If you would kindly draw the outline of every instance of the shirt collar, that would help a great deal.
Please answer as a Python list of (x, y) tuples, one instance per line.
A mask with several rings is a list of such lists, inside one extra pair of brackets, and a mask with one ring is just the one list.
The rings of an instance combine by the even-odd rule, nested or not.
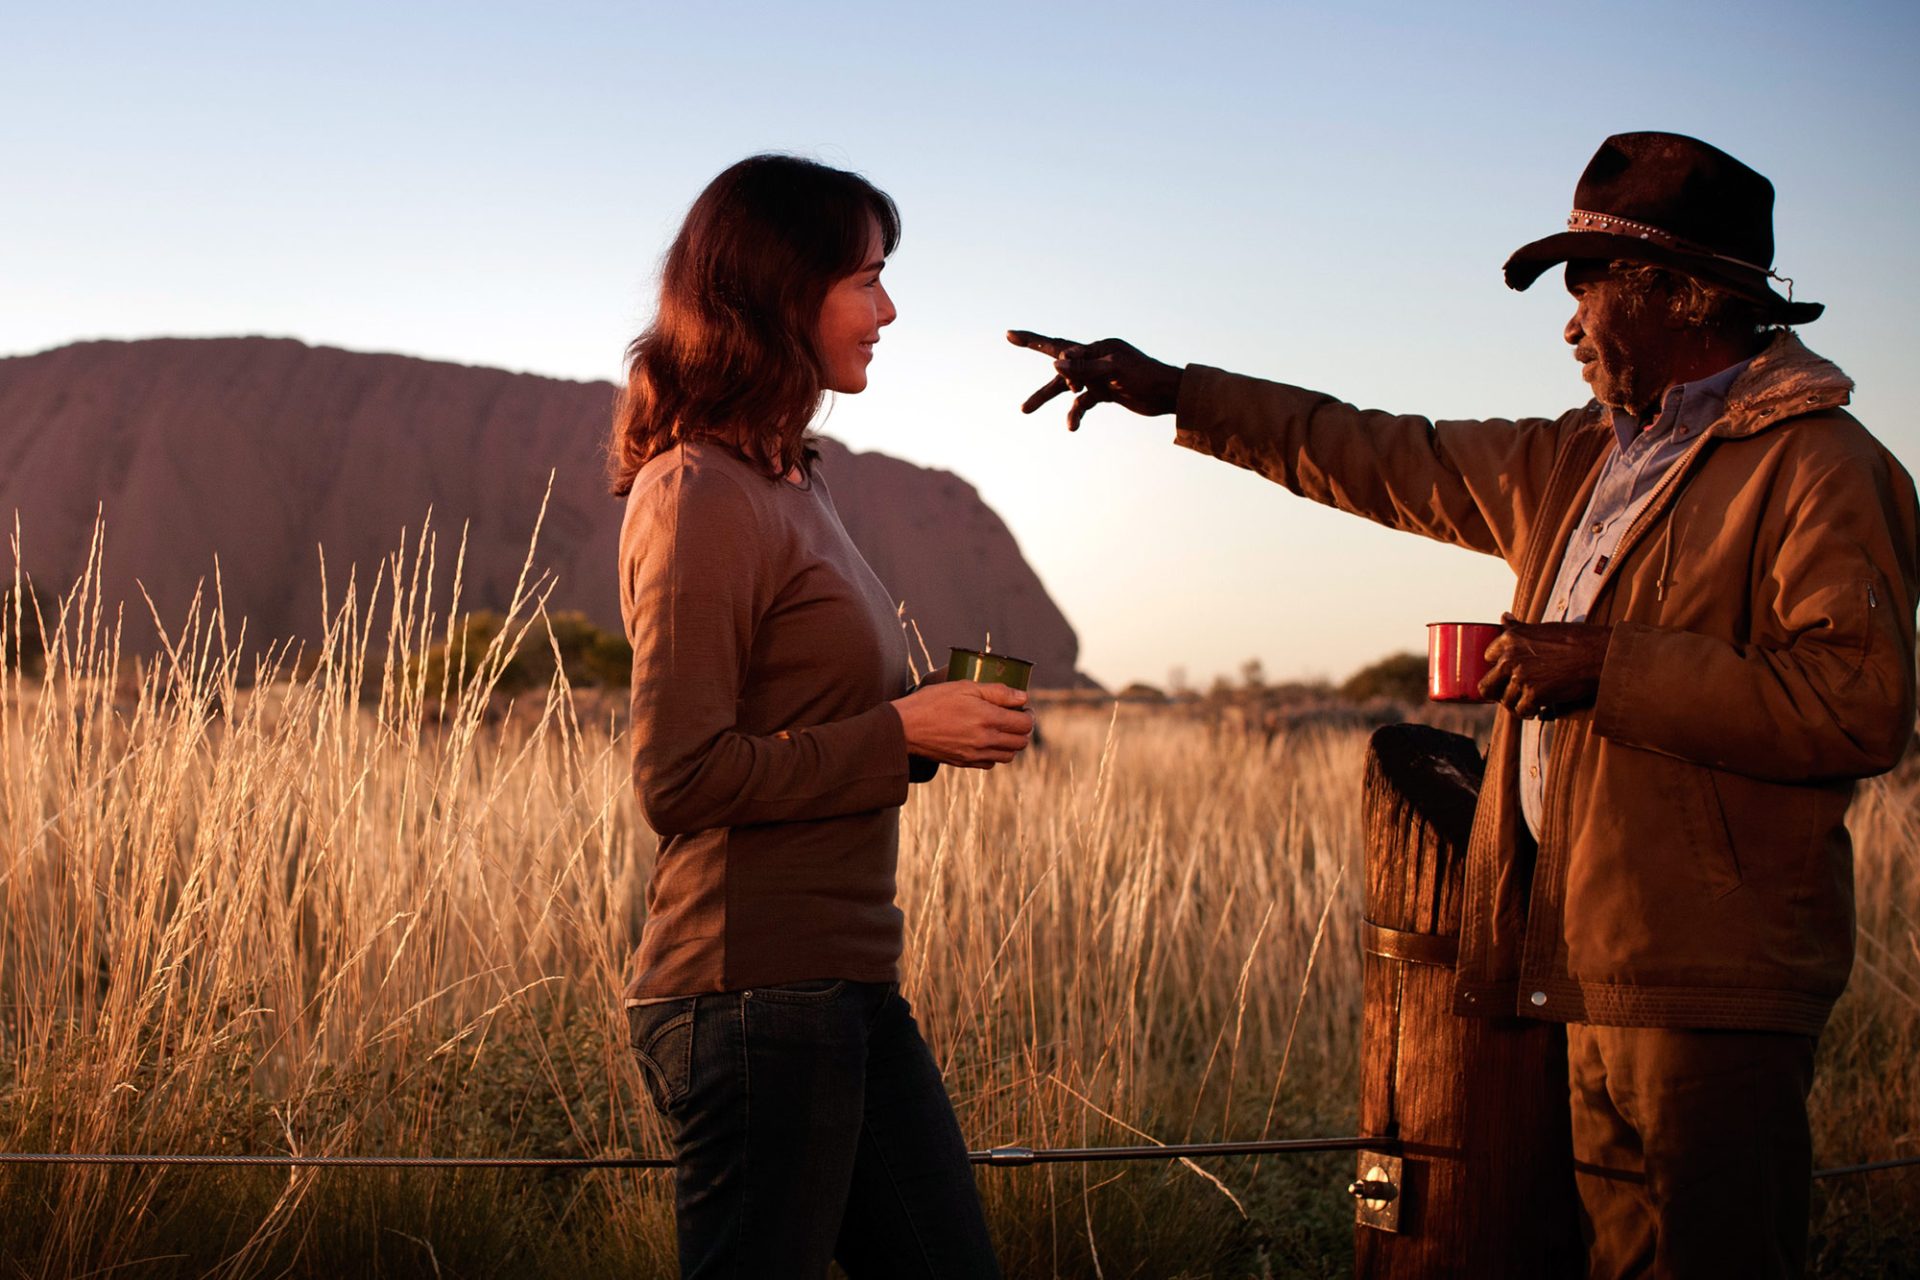
[(1751, 356), (1709, 376), (1669, 388), (1654, 419), (1644, 424), (1628, 411), (1616, 408), (1611, 410), (1611, 424), (1623, 451), (1643, 434), (1665, 433), (1677, 427), (1685, 428), (1687, 434), (1696, 434), (1709, 426), (1721, 416), (1730, 388), (1752, 361)]

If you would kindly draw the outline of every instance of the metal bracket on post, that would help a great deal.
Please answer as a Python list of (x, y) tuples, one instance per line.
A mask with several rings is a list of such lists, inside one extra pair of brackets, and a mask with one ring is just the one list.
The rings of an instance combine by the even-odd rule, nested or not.
[(1348, 1191), (1356, 1199), (1356, 1223), (1389, 1232), (1398, 1232), (1403, 1186), (1403, 1163), (1401, 1157), (1362, 1150), (1358, 1157), (1359, 1179), (1349, 1185)]

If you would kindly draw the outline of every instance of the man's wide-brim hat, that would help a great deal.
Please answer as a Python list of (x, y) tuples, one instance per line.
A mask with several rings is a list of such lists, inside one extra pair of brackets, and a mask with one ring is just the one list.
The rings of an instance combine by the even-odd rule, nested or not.
[[(1676, 269), (1761, 304), (1764, 322), (1796, 325), (1820, 316), (1823, 304), (1791, 300), (1791, 281), (1773, 272), (1773, 187), (1765, 177), (1724, 152), (1696, 139), (1670, 133), (1638, 132), (1610, 136), (1590, 161), (1578, 183), (1566, 231), (1523, 245), (1504, 265), (1506, 281), (1515, 290), (1526, 290), (1549, 266), (1570, 261), (1630, 259)], [(1774, 291), (1768, 281), (1777, 279), (1789, 287), (1786, 298)]]

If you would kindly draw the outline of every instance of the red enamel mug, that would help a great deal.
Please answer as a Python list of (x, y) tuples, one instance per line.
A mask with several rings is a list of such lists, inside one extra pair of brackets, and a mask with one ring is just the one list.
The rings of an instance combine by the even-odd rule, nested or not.
[(1490, 669), (1484, 651), (1504, 631), (1501, 623), (1441, 622), (1429, 624), (1429, 699), (1440, 702), (1483, 702), (1478, 685)]

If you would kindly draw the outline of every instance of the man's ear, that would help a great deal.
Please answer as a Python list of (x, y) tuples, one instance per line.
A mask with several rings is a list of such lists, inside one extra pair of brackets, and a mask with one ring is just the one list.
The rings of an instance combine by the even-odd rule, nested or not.
[(1689, 316), (1690, 292), (1682, 282), (1670, 279), (1663, 287), (1664, 303), (1662, 310), (1665, 329), (1676, 332), (1688, 331), (1696, 326)]

